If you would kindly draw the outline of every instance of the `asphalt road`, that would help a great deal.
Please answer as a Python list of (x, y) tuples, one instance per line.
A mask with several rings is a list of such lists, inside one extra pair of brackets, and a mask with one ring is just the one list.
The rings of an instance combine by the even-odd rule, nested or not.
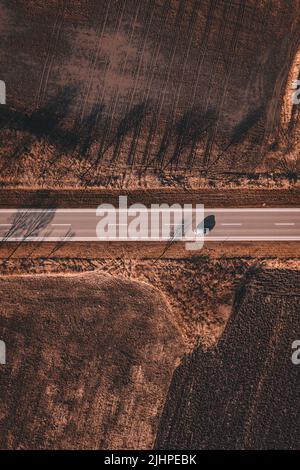
[[(94, 209), (0, 209), (0, 241), (59, 241), (63, 240), (74, 241), (98, 241), (96, 230), (97, 225), (101, 219)], [(204, 209), (204, 217), (214, 216), (215, 225), (212, 230), (206, 233), (205, 239), (209, 241), (300, 241), (300, 208), (260, 209), (261, 208), (249, 209), (244, 208), (238, 209), (216, 209)], [(156, 241), (164, 241), (170, 238), (160, 233)]]

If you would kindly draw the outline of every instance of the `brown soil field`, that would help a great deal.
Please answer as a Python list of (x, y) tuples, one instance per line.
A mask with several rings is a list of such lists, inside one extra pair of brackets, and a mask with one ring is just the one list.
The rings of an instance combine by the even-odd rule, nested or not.
[(279, 179), (294, 181), (299, 176), (299, 109), (291, 102), (292, 82), (299, 77), (300, 1), (294, 0), (292, 6), (284, 0), (238, 0), (234, 2), (203, 0), (200, 5), (197, 0), (169, 0), (113, 2), (90, 0), (48, 1), (6, 0), (1, 3), (0, 16), (2, 78), (7, 86), (7, 104), (0, 107), (0, 147), (1, 181), (3, 185), (35, 187), (135, 186), (137, 180), (152, 185), (152, 177), (164, 182), (171, 178), (202, 178), (206, 183), (210, 179), (218, 186), (230, 175), (241, 185), (248, 186), (250, 174), (275, 172)]
[(5, 339), (7, 351), (7, 366), (0, 369), (0, 448), (5, 449), (19, 449), (150, 448), (153, 444), (158, 417), (174, 369), (179, 357), (183, 354), (183, 341), (178, 330), (172, 321), (168, 304), (159, 292), (148, 285), (127, 280), (118, 280), (109, 275), (90, 273), (86, 274), (19, 276), (0, 277), (1, 303), (0, 336)]
[[(299, 270), (299, 263), (291, 260), (282, 262), (242, 259), (215, 261), (209, 259), (160, 261), (154, 266), (153, 261), (44, 259), (36, 260), (24, 259), (1, 262), (0, 290), (1, 295), (0, 338), (5, 340), (7, 348), (7, 365), (0, 369), (1, 400), (0, 425), (0, 448), (5, 449), (87, 448), (118, 449), (152, 448), (155, 440), (160, 448), (263, 447), (274, 445), (298, 447), (297, 435), (291, 436), (292, 425), (297, 430), (297, 408), (292, 400), (298, 381), (297, 366), (289, 367), (291, 345), (299, 332)], [(263, 439), (266, 418), (270, 424), (270, 434)], [(283, 431), (271, 434), (277, 420)], [(211, 406), (214, 410), (212, 423), (206, 413)], [(268, 407), (265, 399), (271, 394), (274, 398)], [(226, 420), (227, 410), (233, 421)], [(224, 393), (229, 402), (224, 402)]]
[(156, 448), (164, 449), (300, 449), (299, 426), (300, 421), (298, 399), (300, 391), (299, 368), (292, 363), (292, 343), (299, 338), (300, 328), (300, 311), (299, 300), (300, 272), (281, 270), (257, 273), (245, 280), (236, 294), (233, 311), (225, 331), (216, 347), (205, 352), (200, 347), (194, 351), (175, 372), (158, 432)]
[(286, 259), (241, 257), (225, 258), (196, 257), (188, 259), (156, 260), (151, 259), (117, 258), (100, 258), (96, 259), (84, 258), (36, 258), (28, 256), (23, 258), (0, 259), (0, 274), (7, 276), (24, 276), (38, 274), (51, 274), (64, 275), (92, 272), (110, 275), (121, 280), (130, 280), (145, 283), (158, 289), (170, 305), (173, 322), (177, 324), (185, 339), (186, 346), (190, 351), (200, 342), (207, 347), (215, 344), (224, 328), (232, 309), (235, 293), (247, 272), (256, 272), (266, 268), (270, 272), (284, 269), (293, 270), (300, 270), (299, 258)]

